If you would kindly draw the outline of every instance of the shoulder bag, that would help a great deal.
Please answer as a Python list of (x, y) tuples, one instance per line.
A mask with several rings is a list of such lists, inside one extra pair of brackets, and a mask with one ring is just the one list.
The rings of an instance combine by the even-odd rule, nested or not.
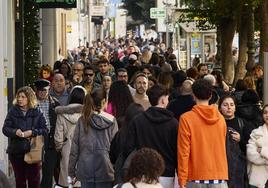
[[(31, 147), (30, 152), (26, 153), (24, 156), (24, 161), (29, 164), (33, 164), (40, 163), (42, 160), (43, 147), (44, 143), (44, 139), (43, 135), (37, 135), (37, 136), (30, 138), (30, 143)], [(34, 126), (33, 121), (34, 123), (34, 118), (32, 121), (32, 127)]]

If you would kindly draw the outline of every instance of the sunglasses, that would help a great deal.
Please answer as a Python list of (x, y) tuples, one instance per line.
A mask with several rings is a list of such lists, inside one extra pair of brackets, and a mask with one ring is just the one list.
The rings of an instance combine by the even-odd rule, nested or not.
[(93, 73), (89, 73), (89, 74), (86, 73), (83, 75), (92, 77), (94, 74)]

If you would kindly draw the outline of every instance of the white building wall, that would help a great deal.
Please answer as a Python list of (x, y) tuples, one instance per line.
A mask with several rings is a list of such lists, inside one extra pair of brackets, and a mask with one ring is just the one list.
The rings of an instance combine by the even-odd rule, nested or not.
[[(14, 62), (15, 54), (14, 56), (15, 47), (14, 43), (15, 39), (14, 26), (14, 6), (13, 1), (0, 0), (0, 107), (1, 105), (0, 112), (0, 129), (1, 131), (8, 110), (7, 107), (7, 97), (8, 93), (7, 86), (7, 78), (13, 78), (14, 74)], [(8, 138), (4, 136), (0, 130), (0, 169), (7, 173), (8, 171), (8, 158), (6, 153), (7, 143)]]
[(115, 27), (115, 37), (117, 38), (124, 37), (126, 34), (126, 10), (124, 9), (117, 9), (116, 12)]

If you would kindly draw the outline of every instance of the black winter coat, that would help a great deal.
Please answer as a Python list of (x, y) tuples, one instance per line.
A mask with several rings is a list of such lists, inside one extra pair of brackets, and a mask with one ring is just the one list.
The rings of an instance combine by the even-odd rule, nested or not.
[[(8, 113), (4, 122), (3, 128), (2, 130), (3, 134), (11, 139), (16, 139), (20, 138), (16, 135), (16, 130), (20, 129), (23, 131), (32, 130), (32, 134), (33, 136), (40, 135), (47, 135), (48, 131), (46, 127), (46, 122), (44, 117), (42, 113), (39, 108), (29, 109), (24, 116), (23, 111), (17, 106), (13, 106)], [(10, 145), (8, 145), (9, 149)]]

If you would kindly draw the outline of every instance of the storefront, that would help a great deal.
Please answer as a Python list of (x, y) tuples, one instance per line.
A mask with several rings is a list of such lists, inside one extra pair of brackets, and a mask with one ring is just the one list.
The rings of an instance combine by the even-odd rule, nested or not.
[(180, 64), (183, 69), (187, 69), (193, 65), (197, 59), (201, 62), (199, 63), (204, 63), (209, 64), (212, 69), (214, 62), (215, 64), (216, 48), (216, 30), (210, 30), (202, 31), (197, 28), (194, 22), (189, 22), (191, 23), (180, 23), (179, 26), (180, 30), (180, 34), (178, 42), (180, 44), (179, 53)]

